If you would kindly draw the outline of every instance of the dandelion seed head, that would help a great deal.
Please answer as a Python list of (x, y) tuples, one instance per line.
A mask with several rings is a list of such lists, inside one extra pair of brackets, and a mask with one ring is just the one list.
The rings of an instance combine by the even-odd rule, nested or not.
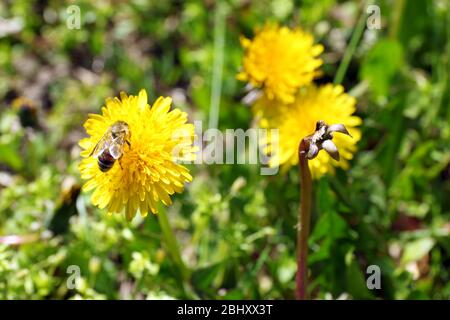
[[(271, 156), (270, 167), (282, 166), (282, 172), (298, 163), (298, 149), (300, 141), (305, 137), (316, 131), (318, 121), (322, 120), (328, 124), (343, 124), (350, 135), (329, 133), (335, 146), (339, 151), (341, 161), (336, 161), (325, 152), (319, 152), (319, 150), (310, 150), (312, 160), (308, 161), (313, 177), (317, 178), (329, 172), (334, 173), (336, 167), (347, 169), (356, 149), (356, 144), (360, 139), (361, 133), (358, 127), (362, 122), (360, 118), (354, 115), (356, 108), (356, 100), (344, 92), (344, 88), (339, 85), (328, 84), (320, 87), (312, 85), (301, 89), (292, 103), (286, 104), (279, 101), (273, 101), (264, 95), (255, 103), (252, 110), (258, 121), (260, 127), (270, 129), (278, 129), (277, 146), (270, 135), (262, 142), (266, 151)], [(335, 131), (342, 130), (339, 126), (330, 127)], [(333, 146), (327, 144), (327, 148), (331, 151)]]

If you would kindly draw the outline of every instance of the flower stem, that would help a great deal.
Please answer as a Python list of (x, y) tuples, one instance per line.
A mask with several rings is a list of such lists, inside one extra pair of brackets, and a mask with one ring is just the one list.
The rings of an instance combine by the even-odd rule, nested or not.
[(159, 211), (157, 215), (160, 227), (162, 231), (166, 246), (167, 250), (168, 250), (170, 255), (177, 266), (181, 274), (183, 280), (188, 280), (190, 276), (189, 271), (182, 259), (178, 244), (174, 232), (170, 226), (165, 208), (162, 205), (158, 207)]
[(184, 299), (198, 299), (198, 297), (194, 290), (190, 281), (191, 276), (191, 272), (184, 262), (182, 258), (178, 244), (174, 233), (169, 223), (165, 207), (159, 205), (157, 215), (160, 227), (162, 231), (166, 247), (171, 257), (175, 263), (180, 273), (182, 282), (180, 285), (182, 289), (184, 295)]
[(300, 188), (300, 205), (298, 218), (299, 222), (297, 234), (297, 264), (296, 287), (296, 298), (299, 300), (304, 300), (308, 298), (307, 291), (308, 279), (307, 272), (308, 242), (311, 212), (312, 192), (312, 182), (311, 175), (306, 154), (309, 148), (309, 143), (303, 138), (299, 146), (299, 173), (301, 190)]

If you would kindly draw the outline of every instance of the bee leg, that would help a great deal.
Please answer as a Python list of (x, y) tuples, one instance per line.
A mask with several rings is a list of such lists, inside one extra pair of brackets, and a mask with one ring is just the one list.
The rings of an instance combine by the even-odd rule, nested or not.
[(120, 166), (123, 172), (123, 168), (121, 163), (121, 159), (118, 160)]
[(131, 143), (127, 140), (125, 140), (125, 141), (131, 150)]

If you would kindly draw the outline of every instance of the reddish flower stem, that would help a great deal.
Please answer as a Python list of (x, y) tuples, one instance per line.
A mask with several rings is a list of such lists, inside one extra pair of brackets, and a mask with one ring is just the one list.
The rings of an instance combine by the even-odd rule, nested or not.
[(306, 156), (309, 146), (309, 142), (303, 138), (299, 146), (299, 167), (300, 189), (300, 204), (298, 218), (297, 245), (297, 263), (296, 286), (296, 298), (299, 300), (304, 300), (308, 298), (307, 290), (308, 280), (307, 257), (308, 259), (308, 242), (310, 223), (312, 195), (312, 182), (311, 175)]

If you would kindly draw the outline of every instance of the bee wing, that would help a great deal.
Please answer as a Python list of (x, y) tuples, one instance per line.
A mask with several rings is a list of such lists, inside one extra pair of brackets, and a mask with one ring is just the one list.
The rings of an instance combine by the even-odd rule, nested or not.
[(105, 150), (110, 147), (110, 140), (111, 142), (110, 135), (110, 130), (108, 130), (102, 137), (99, 141), (95, 147), (92, 151), (90, 155), (90, 156), (97, 157)]
[(122, 156), (124, 147), (124, 143), (123, 139), (117, 139), (115, 142), (110, 145), (109, 150), (109, 151), (111, 155), (114, 159), (118, 159)]

